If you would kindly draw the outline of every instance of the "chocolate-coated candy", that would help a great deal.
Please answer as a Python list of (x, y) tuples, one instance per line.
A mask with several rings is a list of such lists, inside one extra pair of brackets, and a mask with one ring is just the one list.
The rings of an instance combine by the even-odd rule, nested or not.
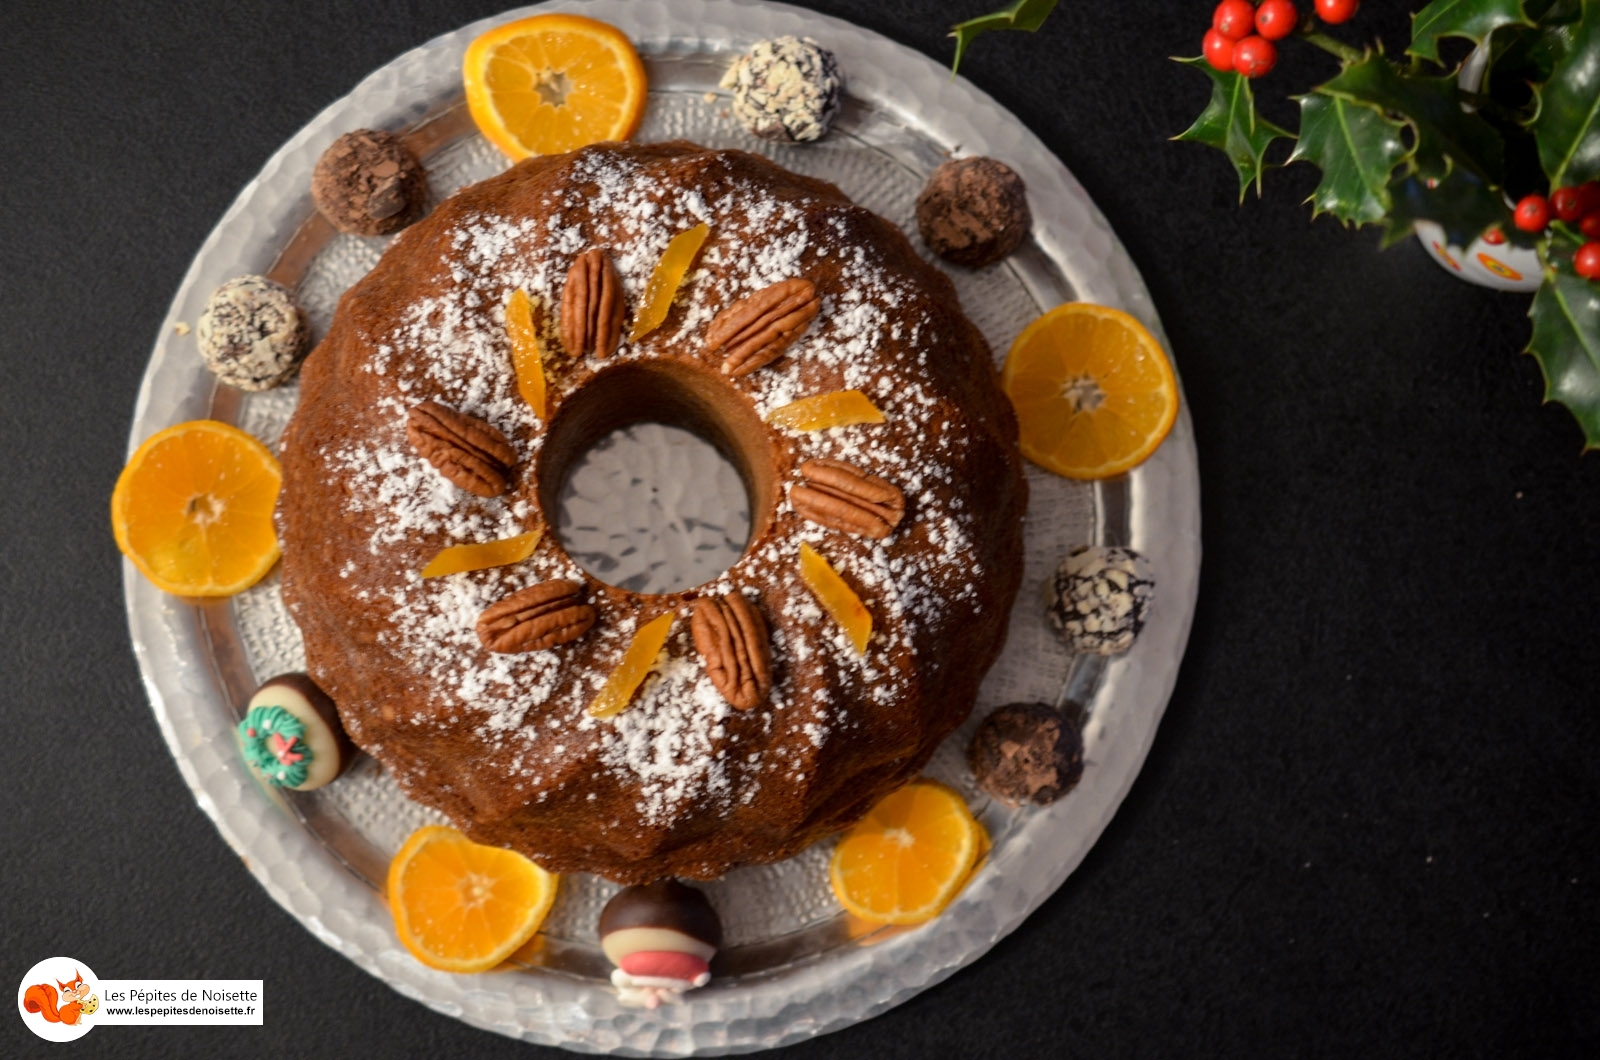
[(288, 673), (268, 679), (253, 695), (238, 728), (246, 759), (267, 782), (302, 792), (325, 786), (344, 772), (354, 760), (357, 750), (342, 727), (333, 700), (304, 673)]
[(703, 985), (710, 980), (709, 963), (721, 942), (722, 930), (717, 914), (702, 892), (670, 879), (623, 889), (606, 904), (600, 917), (599, 931), (604, 952), (617, 969), (611, 977), (623, 1004), (656, 1007), (689, 989)]

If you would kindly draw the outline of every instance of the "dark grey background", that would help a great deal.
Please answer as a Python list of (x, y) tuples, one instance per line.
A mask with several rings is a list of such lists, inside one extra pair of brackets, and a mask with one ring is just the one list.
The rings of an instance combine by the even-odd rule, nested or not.
[[(1142, 270), (1172, 341), (1198, 431), (1206, 556), (1195, 628), (1171, 706), (1143, 775), (1084, 866), (1013, 935), (956, 977), (869, 1023), (789, 1050), (791, 1056), (1593, 1056), (1600, 1047), (1596, 698), (1600, 457), (1580, 457), (1581, 435), (1564, 410), (1542, 406), (1538, 366), (1524, 355), (1527, 298), (1470, 287), (1445, 275), (1413, 242), (1379, 254), (1375, 235), (1308, 218), (1309, 169), (1270, 173), (1268, 198), (1238, 207), (1234, 174), (1216, 152), (1169, 142), (1204, 106), (1208, 82), (1166, 58), (1198, 52), (1210, 4), (1068, 0), (1039, 35), (995, 34), (974, 45), (963, 72), (1036, 131), (1087, 187)], [(159, 324), (193, 254), (233, 197), (283, 141), (377, 65), (499, 7), (496, 0), (333, 5), (323, 1), (10, 3), (0, 10), (0, 324), (7, 414), (0, 418), (0, 645), (5, 729), (0, 735), (0, 982), (10, 985), (43, 956), (78, 955), (103, 976), (265, 978), (266, 1028), (102, 1029), (64, 1053), (135, 1057), (556, 1055), (471, 1029), (399, 996), (319, 943), (267, 897), (194, 805), (151, 719), (129, 645), (106, 503), (125, 452), (136, 389)], [(947, 25), (1000, 1), (824, 0), (814, 3), (944, 61)], [(1287, 97), (1330, 71), (1322, 55), (1295, 45), (1262, 88), (1280, 122), (1295, 122)], [(1407, 29), (1403, 3), (1371, 0), (1346, 39), (1380, 35), (1398, 50)], [(0, 1014), (0, 1056), (51, 1049)]]

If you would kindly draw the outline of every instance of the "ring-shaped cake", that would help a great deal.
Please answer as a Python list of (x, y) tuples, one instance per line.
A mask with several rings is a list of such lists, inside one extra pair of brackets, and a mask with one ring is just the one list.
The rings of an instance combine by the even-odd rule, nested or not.
[[(890, 223), (854, 205), (837, 189), (746, 153), (674, 144), (604, 145), (528, 161), (456, 194), (394, 240), (377, 265), (343, 296), (327, 335), (304, 363), (299, 404), (280, 447), (285, 477), (278, 508), (285, 602), (304, 635), (309, 672), (334, 699), (350, 736), (387, 767), (410, 797), (444, 812), (474, 839), (519, 850), (554, 872), (591, 871), (628, 884), (670, 876), (711, 879), (736, 864), (779, 860), (857, 819), (881, 796), (913, 777), (972, 707), (981, 678), (1000, 651), (1022, 568), (1022, 519), (1027, 500), (1013, 417), (982, 336), (961, 313), (953, 287)], [(741, 470), (751, 501), (751, 537), (741, 557), (715, 581), (680, 593), (644, 594), (608, 585), (577, 566), (550, 531), (524, 561), (426, 579), (421, 570), (445, 546), (502, 540), (555, 524), (556, 502), (571, 463), (608, 432), (644, 420), (683, 426), (710, 440)], [(638, 313), (655, 267), (674, 236), (703, 223), (710, 232), (662, 324), (637, 339), (573, 351), (569, 288), (581, 257), (602, 250), (629, 315)], [(509, 448), (504, 493), (463, 488), (407, 434), (420, 405), (491, 428)], [(562, 582), (563, 602), (590, 609), (578, 635), (548, 647), (493, 651), (479, 620), (508, 598)], [(729, 313), (798, 278), (815, 292), (810, 316), (784, 334), (780, 355), (745, 371), (721, 341)], [(643, 625), (670, 613), (673, 626), (648, 678), (616, 716), (594, 717), (589, 708)], [(547, 412), (540, 416), (519, 391), (506, 310), (517, 290), (526, 293), (545, 358)], [(805, 545), (843, 579), (872, 618), (871, 639), (859, 650), (801, 574)], [(883, 421), (801, 431), (771, 416), (797, 400), (859, 390)], [(766, 680), (737, 684), (720, 654), (758, 637), (770, 656)], [(873, 523), (873, 500), (886, 484), (900, 499), (889, 523)], [(717, 604), (723, 619), (705, 636), (696, 613)]]

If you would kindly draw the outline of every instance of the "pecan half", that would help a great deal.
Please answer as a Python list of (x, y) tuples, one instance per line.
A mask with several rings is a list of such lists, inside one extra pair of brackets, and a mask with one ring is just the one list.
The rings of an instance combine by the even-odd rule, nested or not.
[(818, 458), (807, 461), (798, 468), (806, 482), (791, 487), (789, 496), (792, 505), (803, 518), (833, 529), (877, 539), (887, 538), (902, 519), (905, 505), (902, 491), (886, 479), (870, 474), (842, 461)]
[(771, 285), (744, 298), (723, 310), (712, 322), (704, 335), (707, 352), (725, 351), (721, 372), (736, 378), (753, 372), (777, 359), (804, 331), (820, 310), (821, 302), (811, 281), (803, 278), (790, 278)]
[(503, 434), (481, 419), (458, 412), (436, 401), (429, 401), (408, 410), (406, 437), (419, 454), (455, 485), (482, 497), (493, 497), (505, 493), (510, 484), (510, 472), (517, 462), (517, 454)]
[(702, 597), (696, 602), (690, 623), (693, 640), (713, 684), (729, 704), (739, 710), (748, 710), (765, 701), (772, 687), (770, 640), (766, 624), (759, 611), (745, 596), (736, 591), (721, 597)]
[(550, 580), (524, 589), (500, 600), (483, 611), (476, 625), (477, 634), (485, 648), (493, 652), (511, 654), (550, 648), (576, 639), (588, 631), (596, 621), (596, 608), (583, 600), (583, 585), (567, 580)]
[(569, 271), (563, 290), (559, 324), (563, 346), (569, 356), (576, 357), (591, 353), (603, 358), (616, 350), (621, 336), (625, 302), (619, 279), (609, 258), (602, 248), (590, 248), (577, 258)]

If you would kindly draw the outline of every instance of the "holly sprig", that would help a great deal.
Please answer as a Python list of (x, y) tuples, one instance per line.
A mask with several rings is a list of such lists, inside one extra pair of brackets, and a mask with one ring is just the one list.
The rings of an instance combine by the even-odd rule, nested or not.
[(955, 24), (950, 35), (956, 39), (956, 48), (951, 66), (952, 78), (958, 71), (961, 60), (972, 41), (985, 32), (1000, 30), (1037, 31), (1056, 7), (1058, 0), (1018, 0), (1000, 10)]
[[(1253, 26), (1240, 24), (1240, 0), (1223, 0), (1201, 58), (1178, 60), (1208, 75), (1212, 93), (1198, 121), (1176, 138), (1222, 149), (1239, 176), (1241, 200), (1252, 186), (1261, 194), (1267, 169), (1303, 161), (1322, 171), (1310, 200), (1313, 217), (1328, 213), (1347, 226), (1377, 226), (1385, 246), (1409, 236), (1418, 220), (1438, 222), (1454, 245), (1465, 246), (1489, 232), (1540, 251), (1543, 282), (1530, 309), (1534, 333), (1526, 350), (1539, 360), (1549, 398), (1570, 408), (1584, 432), (1586, 449), (1600, 447), (1600, 272), (1590, 275), (1590, 264), (1600, 260), (1599, 238), (1575, 227), (1580, 216), (1520, 229), (1510, 199), (1530, 177), (1547, 188), (1575, 194), (1600, 179), (1600, 0), (1433, 0), (1413, 15), (1411, 43), (1402, 56), (1390, 57), (1379, 48), (1357, 49), (1327, 35), (1313, 18), (1284, 20), (1286, 0), (1261, 2)], [(1341, 63), (1337, 75), (1299, 95), (1300, 128), (1286, 131), (1260, 117), (1250, 82), (1277, 66), (1277, 43), (1292, 38), (1333, 54)], [(1442, 59), (1441, 40), (1460, 37), (1486, 53), (1486, 69), (1477, 92), (1459, 85), (1460, 68)], [(1352, 0), (1314, 0), (1319, 18), (1341, 23), (1356, 11)], [(1282, 163), (1267, 158), (1280, 139), (1294, 145)]]

